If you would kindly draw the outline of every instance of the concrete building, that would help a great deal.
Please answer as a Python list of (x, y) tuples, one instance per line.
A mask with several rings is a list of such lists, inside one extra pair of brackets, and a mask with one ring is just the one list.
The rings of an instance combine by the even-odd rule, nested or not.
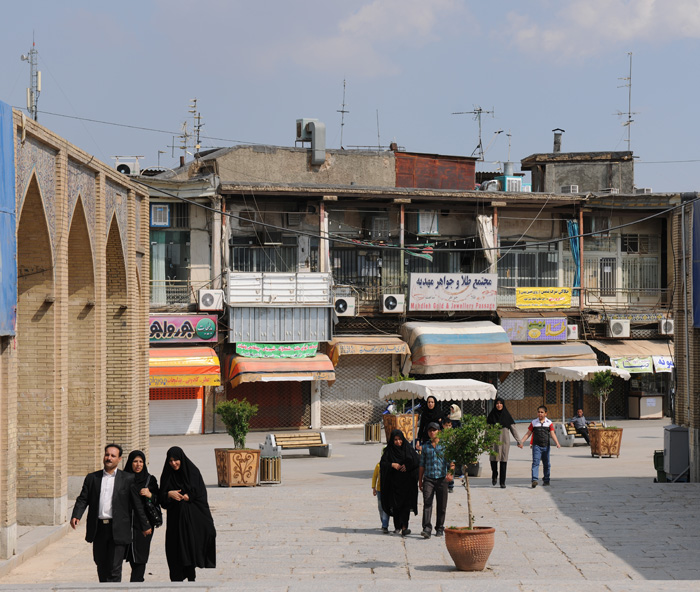
[[(148, 194), (129, 179), (7, 105), (0, 103), (2, 168), (2, 271), (0, 275), (4, 304), (11, 305), (0, 339), (0, 557), (11, 557), (16, 549), (17, 525), (62, 524), (67, 520), (68, 498), (76, 495), (86, 473), (100, 468), (104, 445), (115, 441), (126, 449), (148, 449), (147, 373), (148, 369)], [(17, 251), (10, 270), (4, 254)]]

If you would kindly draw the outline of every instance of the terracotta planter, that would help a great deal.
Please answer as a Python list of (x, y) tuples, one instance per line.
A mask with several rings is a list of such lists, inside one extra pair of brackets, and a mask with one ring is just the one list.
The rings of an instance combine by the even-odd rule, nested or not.
[(590, 428), (589, 431), (591, 455), (600, 457), (605, 456), (613, 457), (613, 455), (619, 458), (623, 428)]
[(398, 415), (390, 414), (386, 414), (382, 416), (384, 424), (385, 433), (387, 442), (389, 442), (391, 432), (395, 429), (400, 429), (404, 434), (406, 438), (410, 443), (413, 439), (413, 427), (415, 423), (417, 434), (418, 424), (418, 415), (414, 414), (402, 414)]
[(260, 449), (247, 449), (215, 448), (218, 483), (220, 487), (247, 486), (256, 486), (258, 483), (258, 475), (260, 456)]
[(490, 527), (475, 527), (471, 530), (464, 528), (445, 528), (445, 541), (447, 549), (457, 569), (463, 571), (482, 571), (485, 567), (488, 559), (493, 549), (495, 541), (495, 529)]

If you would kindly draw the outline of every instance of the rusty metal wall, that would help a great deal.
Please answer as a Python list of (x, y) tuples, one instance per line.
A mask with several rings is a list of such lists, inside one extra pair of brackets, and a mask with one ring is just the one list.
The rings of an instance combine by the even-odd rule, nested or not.
[(336, 380), (332, 387), (325, 382), (321, 384), (321, 426), (354, 425), (379, 422), (386, 404), (379, 400), (378, 393), (383, 383), (376, 377), (386, 377), (392, 374), (392, 355), (346, 355), (340, 357), (336, 370)]

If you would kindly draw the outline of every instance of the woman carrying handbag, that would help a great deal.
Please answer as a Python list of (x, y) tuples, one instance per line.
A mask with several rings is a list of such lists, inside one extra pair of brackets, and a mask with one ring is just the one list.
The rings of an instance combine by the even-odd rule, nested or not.
[[(159, 491), (156, 477), (148, 473), (145, 456), (143, 452), (136, 450), (130, 453), (124, 470), (135, 474), (135, 487), (144, 505), (144, 510), (154, 529), (162, 524), (162, 515), (159, 505)], [(138, 527), (138, 523), (134, 518), (132, 510), (132, 543), (128, 546), (125, 559), (131, 565), (131, 582), (143, 582), (150, 551), (150, 547), (153, 535), (144, 536)], [(157, 519), (160, 515), (160, 525)]]

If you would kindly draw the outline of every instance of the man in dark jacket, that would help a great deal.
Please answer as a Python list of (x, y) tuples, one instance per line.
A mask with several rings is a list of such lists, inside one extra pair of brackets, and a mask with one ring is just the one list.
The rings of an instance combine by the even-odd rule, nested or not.
[(96, 564), (100, 582), (120, 582), (123, 562), (127, 545), (131, 543), (131, 509), (135, 509), (144, 537), (151, 533), (151, 528), (137, 493), (133, 487), (134, 475), (116, 469), (122, 457), (122, 448), (116, 444), (110, 444), (105, 447), (103, 463), (104, 469), (87, 475), (80, 494), (76, 500), (70, 524), (75, 530), (86, 508), (88, 513), (85, 541), (93, 544), (93, 557)]

